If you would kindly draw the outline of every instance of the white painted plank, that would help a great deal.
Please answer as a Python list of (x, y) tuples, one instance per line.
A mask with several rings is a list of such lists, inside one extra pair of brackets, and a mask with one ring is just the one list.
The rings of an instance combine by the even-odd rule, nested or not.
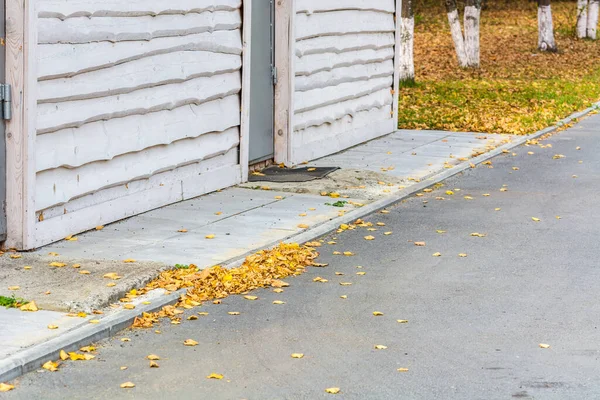
[(371, 11), (351, 11), (337, 11), (325, 13), (318, 13), (310, 15), (306, 14), (297, 14), (296, 31), (296, 38), (299, 40), (322, 36), (367, 32), (395, 32), (394, 18), (393, 14)]
[(295, 132), (297, 143), (294, 153), (294, 164), (312, 160), (328, 155), (389, 133), (393, 132), (396, 124), (391, 117), (392, 107), (386, 106), (382, 108), (362, 112), (352, 117), (348, 116), (339, 120), (332, 124), (326, 124)]
[(296, 43), (296, 56), (301, 57), (312, 54), (333, 53), (341, 53), (345, 52), (369, 49), (374, 50), (395, 46), (393, 33), (360, 33), (358, 34), (350, 34), (339, 36), (324, 36), (303, 40)]
[(324, 71), (330, 71), (335, 68), (348, 67), (354, 65), (372, 63), (379, 63), (388, 60), (392, 60), (394, 56), (394, 51), (393, 47), (389, 47), (378, 50), (373, 50), (369, 49), (340, 53), (329, 53), (309, 55), (301, 58), (297, 57), (295, 62), (296, 70), (295, 72), (296, 76), (309, 75)]
[(95, 161), (110, 160), (117, 156), (127, 153), (136, 152), (155, 146), (169, 144), (182, 139), (193, 138), (211, 132), (219, 132), (240, 125), (240, 100), (238, 94), (198, 105), (191, 104), (171, 110), (167, 110), (141, 115), (135, 115), (87, 124), (79, 128), (71, 128), (37, 136), (36, 161), (37, 172), (60, 167), (77, 167)]
[(312, 126), (319, 126), (325, 124), (331, 124), (340, 119), (349, 116), (354, 116), (361, 112), (373, 109), (379, 109), (387, 105), (392, 105), (392, 96), (390, 88), (385, 88), (374, 93), (358, 98), (335, 103), (328, 106), (301, 113), (296, 113), (294, 130), (296, 131), (305, 129)]
[(181, 15), (167, 15), (135, 17), (112, 17), (98, 18), (76, 17), (63, 20), (55, 18), (44, 18), (38, 19), (39, 43), (83, 43), (99, 41), (108, 41), (113, 42), (139, 40), (148, 40), (160, 37), (180, 36), (214, 31), (239, 29), (241, 25), (241, 12), (237, 10), (234, 12), (224, 11), (196, 13)]
[(127, 17), (154, 16), (164, 14), (175, 14), (198, 13), (206, 11), (233, 11), (241, 7), (241, 0), (172, 0), (168, 1), (160, 0), (130, 0), (126, 1), (120, 0), (37, 0), (38, 16), (42, 18), (58, 18), (63, 19), (75, 17)]
[(344, 10), (356, 10), (369, 11), (367, 10), (380, 11), (394, 14), (395, 8), (394, 0), (297, 0), (296, 12), (310, 14), (321, 12)]
[(353, 82), (381, 77), (388, 76), (392, 76), (394, 73), (393, 60), (387, 60), (380, 63), (359, 64), (347, 67), (337, 68), (327, 71), (305, 76), (300, 76), (296, 77), (296, 91), (304, 91), (322, 88), (338, 85), (342, 83)]
[[(224, 154), (196, 163), (183, 166), (170, 171), (163, 172), (153, 175), (148, 178), (132, 181), (125, 184), (115, 186), (103, 189), (87, 195), (81, 196), (66, 203), (53, 207), (47, 208), (42, 211), (38, 209), (37, 216), (43, 211), (44, 220), (77, 211), (103, 203), (116, 200), (122, 197), (130, 196), (150, 189), (154, 186), (164, 186), (169, 185), (173, 182), (177, 182), (188, 177), (200, 174), (226, 166), (232, 166), (238, 164), (238, 160), (237, 147)], [(181, 190), (179, 200), (182, 200)], [(147, 211), (142, 208), (140, 212)]]
[(134, 180), (146, 178), (163, 171), (171, 170), (184, 165), (199, 162), (225, 153), (239, 144), (239, 128), (235, 127), (223, 132), (208, 133), (197, 138), (184, 139), (173, 143), (167, 146), (156, 146), (143, 151), (119, 156), (107, 162), (103, 161), (87, 164), (75, 169), (63, 168), (43, 171), (37, 174), (36, 191), (36, 209), (41, 210), (56, 205), (65, 203), (74, 198), (94, 192), (98, 190), (126, 183)]
[[(78, 211), (47, 219), (36, 224), (35, 246), (37, 247), (60, 240), (68, 235), (79, 233), (93, 228), (99, 225), (103, 225), (149, 210), (186, 199), (191, 198), (236, 184), (240, 182), (240, 165), (229, 165), (202, 173), (190, 174), (184, 178), (176, 180), (166, 176), (162, 176), (155, 182), (166, 181), (164, 185), (159, 185), (154, 182), (148, 185), (148, 190), (141, 191), (129, 196), (123, 196), (111, 201), (91, 205)], [(177, 174), (173, 170), (170, 174)]]
[(393, 80), (393, 76), (385, 76), (387, 77), (378, 78), (362, 81), (343, 83), (336, 86), (332, 86), (320, 89), (316, 89), (303, 92), (295, 92), (294, 96), (295, 108), (296, 113), (306, 112), (317, 108), (327, 106), (339, 102), (358, 98), (378, 91), (383, 89), (387, 89), (391, 91)]
[(242, 42), (240, 30), (207, 32), (179, 37), (172, 37), (158, 38), (147, 41), (134, 41), (113, 43), (107, 42), (102, 42), (78, 44), (43, 44), (37, 46), (38, 64), (38, 78), (42, 80), (72, 76), (94, 70), (111, 67), (119, 64), (160, 54), (166, 54), (181, 51), (203, 51), (242, 55)]
[(78, 127), (91, 122), (116, 118), (120, 118), (130, 115), (139, 115), (162, 110), (169, 110), (189, 104), (198, 104), (238, 93), (241, 88), (241, 75), (239, 71), (207, 77), (197, 78), (183, 83), (164, 85), (138, 90), (134, 92), (121, 95), (59, 103), (38, 104), (38, 135), (72, 127)]
[(243, 64), (242, 75), (241, 108), (239, 108), (240, 122), (239, 162), (241, 169), (241, 181), (244, 182), (248, 181), (250, 141), (250, 116), (251, 98), (250, 94), (251, 82), (251, 43), (252, 21), (252, 0), (244, 0), (243, 7), (243, 20), (242, 33), (243, 43), (242, 66)]
[(112, 67), (77, 75), (73, 77), (42, 81), (38, 85), (38, 103), (45, 103), (87, 99), (127, 93), (137, 90), (155, 86), (178, 83), (201, 77), (205, 77), (240, 70), (242, 65), (241, 57), (237, 55), (196, 51), (182, 51), (173, 53), (157, 55), (125, 63)]

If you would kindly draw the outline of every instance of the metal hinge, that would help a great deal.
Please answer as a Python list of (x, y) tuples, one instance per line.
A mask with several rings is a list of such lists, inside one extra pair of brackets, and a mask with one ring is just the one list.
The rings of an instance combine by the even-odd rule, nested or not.
[(11, 85), (7, 84), (0, 84), (0, 95), (1, 107), (0, 111), (1, 111), (3, 120), (10, 120), (12, 117), (12, 100)]
[(272, 73), (273, 85), (277, 85), (278, 82), (277, 69), (276, 67), (272, 67)]

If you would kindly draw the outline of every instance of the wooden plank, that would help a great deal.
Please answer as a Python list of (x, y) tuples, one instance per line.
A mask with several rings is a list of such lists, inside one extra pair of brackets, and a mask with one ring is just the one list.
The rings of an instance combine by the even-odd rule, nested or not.
[(107, 42), (100, 42), (77, 44), (43, 44), (38, 46), (38, 76), (40, 80), (46, 80), (73, 76), (92, 71), (106, 68), (159, 54), (167, 54), (179, 51), (203, 51), (219, 53), (242, 55), (242, 40), (240, 30), (198, 33), (193, 35), (159, 38), (146, 41), (134, 41), (113, 43)]
[[(79, 100), (70, 102), (39, 104), (37, 114), (38, 134), (45, 134), (63, 129), (82, 126), (87, 123), (115, 118), (120, 118), (130, 115), (140, 115), (163, 110), (169, 110), (189, 104), (199, 104), (238, 93), (241, 89), (241, 73), (237, 71), (212, 76), (193, 79), (182, 83), (165, 85), (142, 89), (131, 93), (94, 99)], [(227, 70), (228, 66), (224, 66), (224, 70)]]
[(394, 47), (395, 41), (394, 33), (389, 32), (387, 33), (358, 33), (339, 36), (325, 36), (308, 39), (300, 41), (296, 44), (296, 48), (295, 52), (296, 56), (301, 57), (312, 54), (333, 53), (339, 53), (370, 49), (375, 50)]
[(148, 190), (138, 192), (129, 196), (125, 196), (109, 201), (83, 208), (77, 211), (46, 219), (36, 224), (36, 240), (34, 244), (37, 247), (59, 240), (69, 235), (78, 233), (137, 214), (142, 210), (151, 210), (169, 204), (194, 197), (237, 184), (241, 175), (240, 165), (229, 165), (210, 170), (203, 173), (190, 175), (186, 178), (176, 180), (165, 176), (160, 178), (166, 183), (162, 185), (152, 184)]
[(108, 161), (122, 154), (137, 152), (159, 145), (167, 145), (186, 138), (194, 138), (210, 132), (219, 132), (240, 125), (240, 97), (237, 94), (198, 105), (193, 104), (167, 110), (141, 115), (135, 115), (87, 124), (79, 128), (72, 128), (38, 136), (36, 150), (36, 172), (61, 167), (75, 168), (91, 162)]
[[(163, 186), (171, 182), (180, 181), (188, 177), (199, 175), (208, 171), (218, 169), (225, 165), (238, 165), (238, 149), (235, 148), (224, 154), (197, 163), (189, 164), (169, 171), (158, 173), (147, 178), (132, 181), (124, 184), (103, 189), (87, 195), (81, 196), (66, 203), (57, 206), (44, 209), (43, 214), (44, 220), (73, 212), (102, 203), (111, 201), (151, 189), (156, 186)], [(40, 212), (36, 213), (39, 217)]]
[(241, 176), (240, 181), (245, 183), (248, 179), (249, 161), (250, 119), (250, 110), (251, 104), (250, 100), (251, 78), (251, 41), (252, 21), (251, 17), (252, 13), (252, 0), (243, 0), (243, 11), (242, 36), (243, 40), (242, 71), (242, 83), (240, 117), (240, 134), (239, 157)]
[(361, 11), (349, 10), (347, 11), (337, 11), (325, 13), (318, 13), (310, 15), (306, 14), (297, 14), (296, 41), (322, 36), (341, 35), (355, 33), (395, 32), (394, 15), (388, 13), (372, 11)]
[(376, 11), (380, 11), (390, 13), (394, 13), (395, 0), (298, 0), (296, 13), (304, 13), (311, 14), (321, 12), (325, 12), (345, 10)]
[(295, 92), (294, 96), (295, 108), (296, 113), (304, 112), (327, 106), (335, 103), (358, 98), (378, 91), (382, 89), (391, 90), (393, 80), (392, 76), (384, 76), (386, 77), (372, 79), (361, 81), (345, 83), (320, 89), (316, 89), (303, 92)]
[(140, 152), (132, 153), (116, 157), (109, 162), (102, 161), (86, 164), (78, 168), (62, 168), (44, 171), (37, 174), (36, 185), (36, 204), (37, 211), (67, 202), (74, 198), (106, 188), (145, 178), (167, 170), (171, 170), (183, 165), (195, 163), (220, 155), (239, 145), (239, 128), (235, 127), (223, 132), (208, 133), (197, 138), (184, 139), (165, 146), (156, 146)]
[(321, 72), (315, 74), (304, 76), (296, 76), (296, 92), (305, 91), (333, 86), (349, 82), (353, 82), (394, 75), (394, 65), (392, 60), (387, 60), (380, 63), (373, 63), (353, 65), (348, 67), (343, 67)]
[(368, 95), (340, 102), (336, 102), (328, 106), (301, 113), (296, 113), (294, 129), (296, 131), (305, 129), (314, 126), (319, 126), (325, 124), (333, 124), (338, 120), (350, 116), (354, 116), (361, 112), (381, 108), (387, 105), (391, 106), (393, 99), (388, 87)]
[(6, 188), (7, 240), (3, 243), (6, 248), (28, 249), (32, 247), (34, 217), (35, 218), (33, 202), (35, 169), (31, 168), (34, 160), (30, 154), (33, 150), (35, 142), (35, 133), (29, 118), (34, 114), (35, 104), (35, 91), (32, 86), (35, 70), (33, 63), (36, 37), (35, 21), (31, 1), (6, 0), (6, 82), (12, 86), (12, 119), (5, 122), (6, 150)]
[(241, 0), (218, 0), (218, 4), (213, 0), (171, 0), (167, 2), (160, 0), (105, 0), (101, 1), (95, 0), (37, 0), (38, 8), (38, 17), (43, 18), (56, 18), (63, 19), (77, 17), (128, 17), (155, 16), (163, 14), (175, 14), (198, 13), (209, 11), (233, 11), (241, 7)]
[(396, 25), (395, 40), (394, 74), (393, 93), (393, 119), (396, 121), (394, 130), (398, 130), (399, 108), (400, 76), (401, 39), (402, 31), (401, 16), (402, 0), (395, 0), (396, 4), (396, 8), (395, 21)]
[(318, 127), (312, 127), (305, 130), (294, 132), (297, 139), (297, 146), (294, 152), (295, 159), (291, 160), (295, 164), (316, 159), (328, 155), (378, 137), (388, 134), (394, 130), (394, 120), (390, 118), (391, 106), (387, 106), (380, 109), (371, 110), (362, 112), (352, 117), (349, 116), (341, 119), (332, 124), (325, 124)]
[(41, 81), (38, 85), (38, 103), (46, 103), (78, 100), (95, 98), (128, 93), (138, 90), (156, 86), (179, 83), (202, 77), (207, 77), (220, 73), (237, 71), (241, 69), (242, 63), (241, 57), (237, 55), (198, 51), (180, 51), (167, 54), (155, 55), (100, 70), (93, 71), (72, 77)]
[(64, 20), (53, 18), (43, 18), (38, 20), (39, 38), (39, 43), (83, 43), (99, 41), (108, 41), (113, 42), (139, 40), (148, 40), (161, 37), (181, 36), (214, 31), (239, 29), (241, 25), (241, 12), (237, 10), (234, 12), (226, 11), (208, 12), (197, 14), (147, 16), (137, 17), (113, 17), (97, 18), (77, 17)]
[(325, 71), (330, 71), (336, 68), (348, 67), (355, 65), (373, 63), (379, 63), (388, 60), (393, 60), (394, 56), (394, 48), (390, 47), (376, 50), (369, 49), (340, 53), (331, 53), (315, 54), (297, 58), (295, 63), (296, 67), (295, 72), (296, 76), (309, 75)]
[(277, 0), (275, 4), (275, 64), (278, 75), (278, 80), (274, 92), (275, 101), (274, 122), (274, 159), (276, 163), (282, 163), (290, 167), (290, 153), (293, 149), (292, 136), (294, 77), (295, 17), (294, 0)]

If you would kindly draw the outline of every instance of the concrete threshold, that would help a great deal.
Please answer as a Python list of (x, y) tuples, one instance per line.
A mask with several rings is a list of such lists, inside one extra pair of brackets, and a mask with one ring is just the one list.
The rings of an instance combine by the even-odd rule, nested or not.
[[(394, 204), (413, 194), (522, 144), (527, 141), (552, 132), (600, 107), (600, 102), (588, 109), (574, 114), (555, 125), (527, 136), (507, 138), (502, 136), (447, 132), (401, 131), (311, 163), (316, 166), (329, 165), (341, 166), (342, 170), (319, 185), (259, 184), (245, 185), (165, 207), (107, 226), (103, 230), (79, 235), (76, 242), (60, 242), (23, 256), (21, 263), (34, 264), (44, 278), (56, 283), (63, 298), (48, 302), (50, 307), (61, 311), (54, 314), (40, 314), (32, 329), (43, 330), (51, 318), (62, 318), (65, 309), (97, 309), (122, 296), (133, 287), (140, 287), (160, 271), (177, 263), (192, 263), (204, 267), (220, 264), (230, 268), (239, 266), (247, 255), (283, 242), (304, 243), (333, 231), (342, 223), (348, 223)], [(0, 355), (0, 382), (8, 381), (40, 367), (45, 361), (58, 359), (59, 350), (70, 351), (110, 336), (131, 325), (136, 316), (176, 302), (185, 289), (166, 295), (159, 290), (137, 299), (135, 310), (109, 309), (102, 315), (92, 315), (65, 326), (61, 332), (38, 336), (35, 342), (14, 344), (0, 338), (8, 350)], [(41, 289), (50, 286), (37, 283), (18, 296), (39, 301)], [(484, 150), (490, 139), (507, 142), (476, 157), (462, 162), (475, 150)], [(111, 290), (105, 290), (108, 280), (101, 278), (109, 270), (123, 276)], [(10, 269), (3, 265), (0, 271), (32, 272), (15, 263)], [(18, 285), (16, 274), (9, 273), (1, 278), (10, 285)], [(339, 191), (341, 197), (333, 199), (319, 195), (319, 191)], [(12, 323), (4, 311), (0, 310), (0, 325)], [(363, 183), (364, 188), (346, 189), (352, 180)], [(48, 262), (64, 262), (66, 267), (48, 269)], [(86, 286), (80, 280), (91, 275), (95, 280)], [(341, 207), (330, 206), (334, 201), (348, 201)], [(136, 259), (135, 263), (123, 263), (125, 258)], [(27, 318), (36, 319), (36, 313), (26, 313)], [(91, 274), (78, 274), (85, 267)], [(88, 321), (94, 318), (100, 319), (94, 325)], [(271, 190), (261, 190), (264, 185), (269, 185)], [(102, 295), (93, 289), (102, 287)], [(206, 235), (215, 235), (215, 239), (207, 239)], [(452, 155), (443, 156), (449, 149)], [(260, 186), (253, 190), (247, 186)]]

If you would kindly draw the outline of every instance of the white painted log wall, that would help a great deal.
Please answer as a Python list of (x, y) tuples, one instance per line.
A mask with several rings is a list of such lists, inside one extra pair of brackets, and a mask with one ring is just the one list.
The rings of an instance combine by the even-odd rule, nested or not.
[(296, 33), (295, 66), (294, 122), (292, 162), (298, 163), (326, 155), (392, 131), (396, 125), (393, 120), (393, 87), (396, 25), (395, 20), (396, 0), (297, 0), (295, 29)]
[(240, 182), (241, 168), (239, 163), (242, 49), (242, 0), (172, 0), (167, 2), (156, 0), (38, 0), (37, 92), (38, 102), (36, 114), (37, 140), (35, 152), (36, 178), (35, 206), (38, 219), (35, 242), (38, 246), (87, 229)]

